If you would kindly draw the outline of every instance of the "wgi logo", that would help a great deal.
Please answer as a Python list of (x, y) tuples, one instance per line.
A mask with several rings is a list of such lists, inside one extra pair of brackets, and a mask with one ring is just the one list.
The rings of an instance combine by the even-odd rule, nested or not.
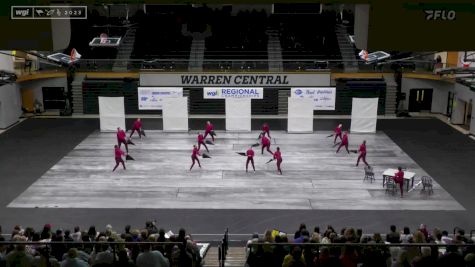
[(426, 15), (426, 20), (445, 20), (452, 21), (456, 19), (456, 12), (453, 10), (424, 10), (424, 11)]

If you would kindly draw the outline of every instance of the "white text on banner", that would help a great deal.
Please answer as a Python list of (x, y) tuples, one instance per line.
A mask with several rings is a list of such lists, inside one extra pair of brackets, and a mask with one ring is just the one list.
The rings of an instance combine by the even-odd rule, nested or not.
[(163, 98), (170, 98), (183, 97), (183, 88), (179, 87), (138, 87), (138, 102), (139, 110), (161, 110), (163, 107)]
[(224, 99), (228, 98), (249, 99), (263, 99), (263, 88), (251, 87), (233, 88), (211, 87), (203, 87), (203, 97), (206, 99)]
[(334, 87), (316, 87), (312, 88), (291, 88), (291, 97), (296, 98), (310, 98), (314, 100), (314, 110), (335, 110), (336, 88)]

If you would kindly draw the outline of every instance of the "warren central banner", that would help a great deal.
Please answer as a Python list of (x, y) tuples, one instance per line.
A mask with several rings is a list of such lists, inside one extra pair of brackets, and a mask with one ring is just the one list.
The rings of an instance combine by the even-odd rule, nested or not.
[(336, 88), (334, 87), (320, 87), (316, 88), (291, 88), (291, 98), (309, 98), (313, 99), (314, 106), (314, 110), (335, 110)]
[(233, 98), (238, 99), (236, 98), (243, 99), (263, 99), (263, 88), (261, 87), (257, 88), (257, 87), (233, 88), (209, 87), (203, 87), (203, 97), (206, 99), (220, 99)]
[(179, 87), (138, 87), (138, 102), (139, 110), (161, 110), (162, 108), (163, 98), (178, 97), (183, 97), (183, 88)]

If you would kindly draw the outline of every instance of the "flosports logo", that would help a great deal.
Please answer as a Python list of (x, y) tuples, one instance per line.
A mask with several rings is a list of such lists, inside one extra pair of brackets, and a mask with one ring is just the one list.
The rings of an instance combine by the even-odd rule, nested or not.
[(303, 91), (300, 89), (296, 89), (295, 92), (296, 95), (298, 96), (302, 95)]
[(456, 18), (456, 12), (453, 10), (437, 9), (439, 10), (424, 10), (424, 11), (426, 15), (425, 19), (427, 20), (431, 20), (435, 21), (439, 20), (450, 21), (454, 21)]

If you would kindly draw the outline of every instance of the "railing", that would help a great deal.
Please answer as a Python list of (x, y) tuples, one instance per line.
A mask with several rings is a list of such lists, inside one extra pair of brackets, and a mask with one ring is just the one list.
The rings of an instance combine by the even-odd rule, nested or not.
[(218, 245), (218, 255), (219, 267), (224, 267), (225, 265), (225, 264), (227, 253), (229, 246), (229, 232), (227, 227), (226, 229), (222, 240)]
[[(177, 71), (184, 72), (188, 71), (189, 59), (157, 59), (153, 60), (135, 59), (82, 59), (75, 64), (77, 71), (111, 71), (114, 64), (118, 62), (126, 63), (128, 71), (163, 71), (172, 72)], [(243, 72), (260, 71), (265, 72), (269, 71), (268, 66), (275, 60), (237, 59), (203, 59), (203, 70), (210, 72)], [(357, 60), (359, 72), (392, 72), (395, 68), (399, 68), (404, 72), (434, 72), (435, 62), (430, 60), (409, 60), (368, 64), (361, 60)], [(277, 60), (274, 62), (282, 62), (285, 71), (292, 72), (317, 72), (321, 71), (344, 72), (344, 60), (326, 59), (285, 59), (283, 60)], [(57, 70), (65, 67), (49, 63), (40, 63), (40, 70)]]

